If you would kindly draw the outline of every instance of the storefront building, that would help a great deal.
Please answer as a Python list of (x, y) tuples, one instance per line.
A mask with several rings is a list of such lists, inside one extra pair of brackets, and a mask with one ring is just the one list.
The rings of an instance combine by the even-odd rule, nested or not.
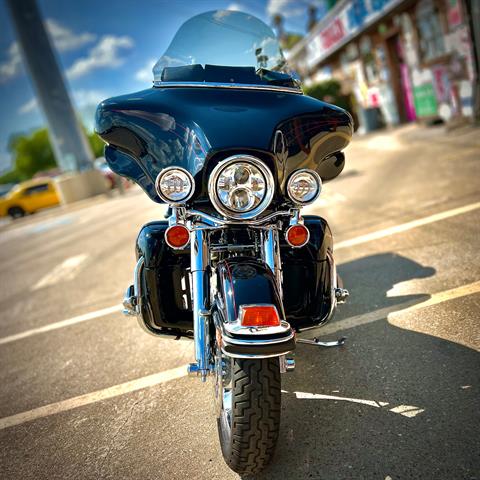
[(476, 76), (471, 36), (462, 0), (341, 0), (312, 30), (309, 34), (288, 53), (289, 61), (305, 80), (306, 85), (333, 78), (341, 82), (343, 93), (350, 95), (362, 131), (370, 131), (384, 124), (392, 125), (419, 120), (431, 122), (440, 119), (447, 122), (473, 118), (473, 99)]

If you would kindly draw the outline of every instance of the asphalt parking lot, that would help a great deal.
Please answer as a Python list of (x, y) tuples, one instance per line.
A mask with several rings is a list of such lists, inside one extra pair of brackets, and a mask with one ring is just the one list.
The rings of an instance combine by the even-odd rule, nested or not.
[[(480, 131), (468, 128), (447, 132), (441, 127), (432, 129), (409, 127), (356, 139), (346, 151), (347, 167), (341, 177), (326, 185), (320, 200), (307, 211), (327, 217), (333, 229), (340, 275), (351, 296), (348, 303), (340, 307), (333, 322), (312, 334), (329, 340), (345, 334), (348, 343), (342, 348), (321, 349), (306, 345), (297, 346), (295, 373), (283, 375), (282, 420), (279, 444), (273, 464), (258, 479), (468, 479), (480, 479), (480, 257)], [(1, 288), (0, 293), (0, 479), (239, 479), (222, 461), (212, 407), (212, 386), (187, 377), (184, 366), (192, 359), (193, 346), (189, 340), (156, 339), (142, 332), (134, 319), (121, 316), (119, 304), (134, 269), (134, 239), (142, 224), (163, 216), (163, 209), (149, 200), (139, 189), (131, 189), (125, 196), (89, 203), (82, 208), (31, 217), (0, 229)]]

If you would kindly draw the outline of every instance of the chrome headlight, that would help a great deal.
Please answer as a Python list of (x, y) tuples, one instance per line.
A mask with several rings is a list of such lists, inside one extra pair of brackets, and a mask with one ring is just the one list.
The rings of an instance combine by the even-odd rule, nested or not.
[(160, 172), (156, 178), (155, 187), (158, 194), (162, 200), (170, 204), (181, 204), (190, 199), (194, 192), (194, 180), (192, 175), (185, 169), (178, 167), (167, 167)]
[(287, 193), (291, 200), (300, 205), (306, 205), (312, 203), (317, 199), (321, 192), (322, 186), (322, 182), (320, 177), (314, 170), (302, 169), (294, 172), (290, 177), (287, 184)]
[(235, 155), (219, 163), (212, 172), (209, 179), (209, 195), (213, 205), (218, 212), (226, 217), (238, 219), (251, 219), (263, 212), (271, 202), (274, 192), (274, 181), (272, 173), (264, 163), (255, 157), (247, 155)]

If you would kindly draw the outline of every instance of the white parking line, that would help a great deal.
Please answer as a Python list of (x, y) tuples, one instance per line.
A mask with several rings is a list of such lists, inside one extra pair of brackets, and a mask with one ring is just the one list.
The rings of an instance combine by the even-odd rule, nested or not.
[(66, 259), (61, 263), (56, 266), (36, 283), (32, 288), (33, 291), (49, 286), (51, 286), (61, 281), (66, 281), (73, 280), (79, 271), (82, 265), (89, 256), (86, 254), (80, 254)]
[[(0, 419), (0, 430), (6, 428), (40, 418), (69, 410), (145, 388), (153, 386), (183, 377), (187, 374), (187, 365), (144, 377), (101, 390), (40, 407), (35, 409)], [(403, 313), (438, 304), (453, 299), (479, 292), (480, 288), (480, 281), (465, 286), (435, 294), (428, 300), (415, 305), (410, 304), (402, 310), (404, 303), (391, 308), (378, 310), (369, 314), (362, 315), (334, 323), (322, 328), (322, 332), (331, 333), (385, 318), (390, 313), (395, 309), (396, 313)], [(401, 405), (395, 408), (394, 413), (401, 413), (407, 416), (405, 412), (409, 412), (413, 416), (424, 411), (417, 407)], [(382, 406), (381, 402), (377, 402)]]
[[(310, 399), (323, 400), (344, 401), (352, 403), (362, 404), (376, 408), (385, 408), (390, 403), (377, 401), (344, 397), (322, 394), (315, 394), (303, 392), (294, 392), (298, 399)], [(395, 407), (386, 409), (389, 411), (409, 418), (413, 418), (426, 410), (415, 406), (405, 405), (400, 405)]]
[(183, 377), (187, 375), (187, 366), (186, 365), (144, 377), (131, 381), (127, 382), (104, 389), (47, 405), (14, 415), (0, 419), (0, 430), (41, 418), (90, 404), (107, 399), (115, 397), (131, 392), (151, 387)]
[(442, 220), (473, 211), (480, 208), (480, 201), (472, 204), (467, 205), (435, 214), (395, 226), (373, 232), (340, 242), (334, 245), (334, 249), (335, 251), (365, 243), (406, 231)]
[(68, 319), (25, 331), (20, 333), (0, 338), (0, 345), (12, 342), (32, 336), (72, 325), (78, 323), (90, 320), (109, 315), (113, 313), (119, 312), (123, 309), (121, 305), (114, 305), (106, 308), (85, 314)]
[(467, 285), (433, 294), (429, 299), (419, 303), (413, 303), (416, 301), (405, 302), (400, 304), (394, 305), (331, 323), (321, 328), (322, 335), (326, 335), (363, 325), (387, 318), (389, 314), (400, 314), (409, 313), (424, 308), (442, 303), (451, 300), (480, 292), (480, 281), (478, 281)]

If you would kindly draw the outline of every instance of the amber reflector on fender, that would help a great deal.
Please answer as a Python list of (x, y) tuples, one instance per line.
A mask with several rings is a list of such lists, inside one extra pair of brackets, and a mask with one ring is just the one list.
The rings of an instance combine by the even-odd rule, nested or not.
[(165, 233), (165, 239), (167, 244), (172, 248), (177, 249), (184, 248), (188, 244), (190, 236), (189, 230), (183, 225), (173, 225), (168, 228)]
[(303, 225), (293, 225), (287, 229), (285, 236), (288, 243), (293, 247), (302, 247), (308, 242), (309, 238), (309, 230)]
[(240, 308), (240, 325), (247, 327), (255, 327), (280, 326), (280, 320), (278, 312), (274, 305), (242, 305)]

